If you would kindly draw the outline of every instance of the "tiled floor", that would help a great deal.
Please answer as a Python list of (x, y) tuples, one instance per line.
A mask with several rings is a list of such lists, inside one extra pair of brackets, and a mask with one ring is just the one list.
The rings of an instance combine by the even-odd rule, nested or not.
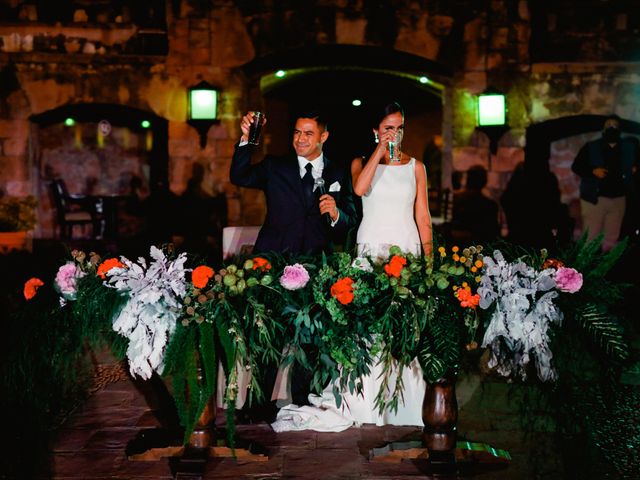
[[(246, 461), (228, 458), (208, 460), (205, 465), (203, 479), (396, 479), (431, 478), (425, 466), (406, 460), (399, 463), (372, 462), (368, 458), (370, 449), (417, 436), (421, 429), (412, 427), (383, 427), (367, 426), (349, 429), (341, 433), (295, 432), (275, 434), (267, 423), (237, 425), (237, 436), (240, 442), (251, 442), (265, 453), (264, 461)], [(58, 480), (103, 479), (171, 479), (181, 467), (176, 469), (177, 459), (164, 458), (153, 461), (129, 461), (125, 452), (128, 444), (143, 432), (157, 432), (159, 424), (144, 398), (129, 379), (122, 379), (99, 390), (77, 411), (72, 414), (58, 432), (51, 454), (51, 473), (40, 477)], [(472, 476), (479, 479), (497, 479), (560, 478), (557, 459), (553, 454), (546, 456), (543, 476), (536, 477), (529, 462), (534, 443), (538, 450), (548, 439), (544, 433), (527, 442), (523, 441), (513, 403), (504, 384), (480, 384), (475, 377), (458, 382), (457, 391), (460, 405), (459, 434), (465, 438), (508, 450), (513, 458), (508, 467), (497, 470), (483, 466), (485, 473)], [(220, 414), (216, 423), (221, 424), (225, 421)], [(471, 474), (458, 477), (468, 478)]]

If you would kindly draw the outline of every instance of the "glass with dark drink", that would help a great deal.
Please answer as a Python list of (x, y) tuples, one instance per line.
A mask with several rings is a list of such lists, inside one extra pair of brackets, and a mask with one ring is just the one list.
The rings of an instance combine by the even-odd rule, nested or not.
[(265, 117), (263, 112), (257, 111), (253, 111), (253, 119), (250, 128), (249, 132), (248, 143), (252, 145), (259, 145), (262, 128), (265, 122)]

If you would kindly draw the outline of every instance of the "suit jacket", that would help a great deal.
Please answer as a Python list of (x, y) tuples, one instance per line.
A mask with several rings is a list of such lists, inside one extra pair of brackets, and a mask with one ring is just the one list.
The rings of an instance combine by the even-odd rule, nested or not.
[[(318, 203), (309, 206), (305, 205), (304, 195), (297, 157), (294, 153), (281, 157), (267, 156), (259, 163), (251, 165), (252, 145), (236, 146), (231, 165), (230, 180), (236, 186), (262, 189), (265, 194), (267, 209), (266, 217), (254, 247), (254, 251), (261, 252), (275, 251), (281, 253), (300, 254), (314, 254), (322, 251), (329, 252), (333, 249), (334, 243), (344, 243), (347, 234), (357, 223), (350, 175), (347, 169), (341, 168), (324, 157), (324, 168), (322, 174), (327, 192), (335, 198), (340, 218), (333, 228), (320, 214)], [(336, 182), (340, 183), (340, 191), (329, 192), (329, 187)]]
[[(596, 204), (600, 195), (600, 191), (602, 179), (596, 178), (592, 171), (597, 167), (605, 167), (605, 158), (604, 151), (607, 146), (604, 139), (600, 138), (595, 140), (588, 142), (581, 148), (572, 165), (572, 170), (581, 177), (579, 190), (580, 192), (580, 198), (591, 203)], [(640, 150), (637, 143), (634, 139), (627, 137), (623, 137), (619, 140), (620, 150), (620, 168), (622, 175), (622, 180), (627, 192), (632, 192), (634, 188), (634, 181), (633, 166), (640, 166)]]

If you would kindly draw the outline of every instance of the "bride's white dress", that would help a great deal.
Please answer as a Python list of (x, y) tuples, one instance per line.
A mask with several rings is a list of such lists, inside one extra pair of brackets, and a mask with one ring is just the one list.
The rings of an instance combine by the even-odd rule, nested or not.
[[(309, 395), (309, 401), (313, 406), (303, 406), (289, 405), (282, 408), (272, 426), (277, 431), (313, 429), (320, 431), (341, 431), (352, 425), (370, 424), (383, 425), (410, 425), (423, 426), (422, 406), (426, 385), (417, 359), (402, 370), (403, 398), (398, 401), (397, 412), (386, 410), (381, 414), (376, 407), (375, 400), (382, 382), (383, 367), (374, 360), (370, 374), (362, 378), (363, 388), (361, 393), (342, 392), (341, 406), (337, 407), (331, 384), (319, 395)], [(358, 253), (382, 261), (387, 260), (390, 246), (397, 245), (406, 253), (421, 254), (420, 238), (414, 218), (414, 207), (416, 194), (415, 159), (412, 158), (408, 163), (399, 165), (378, 165), (369, 191), (362, 197), (363, 218), (357, 233)], [(390, 375), (388, 385), (389, 398), (397, 380), (397, 368)]]

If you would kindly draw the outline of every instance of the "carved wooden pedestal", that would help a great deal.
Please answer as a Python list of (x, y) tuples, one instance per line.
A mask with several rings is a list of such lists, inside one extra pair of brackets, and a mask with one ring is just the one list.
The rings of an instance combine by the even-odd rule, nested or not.
[(216, 398), (213, 394), (198, 420), (186, 446), (179, 445), (161, 446), (151, 448), (141, 453), (127, 456), (129, 460), (144, 461), (155, 461), (169, 457), (172, 461), (172, 467), (176, 480), (191, 480), (202, 479), (208, 460), (214, 458), (222, 459), (234, 457), (238, 460), (252, 462), (268, 461), (268, 456), (251, 452), (245, 448), (239, 448), (231, 449), (230, 447), (217, 445), (215, 425), (216, 411)]
[(422, 409), (422, 416), (424, 424), (422, 439), (424, 445), (428, 451), (431, 462), (437, 462), (442, 465), (449, 464), (453, 469), (455, 464), (454, 451), (456, 445), (458, 410), (455, 388), (455, 377), (453, 378), (444, 378), (432, 384), (427, 384)]
[(422, 417), (425, 426), (419, 438), (400, 442), (395, 442), (370, 452), (370, 460), (376, 462), (399, 462), (405, 460), (415, 461), (421, 464), (425, 473), (437, 475), (441, 478), (457, 478), (458, 473), (477, 473), (505, 467), (510, 459), (507, 452), (495, 449), (483, 444), (457, 440), (458, 407), (455, 389), (456, 377), (448, 377), (427, 385), (422, 408)]

